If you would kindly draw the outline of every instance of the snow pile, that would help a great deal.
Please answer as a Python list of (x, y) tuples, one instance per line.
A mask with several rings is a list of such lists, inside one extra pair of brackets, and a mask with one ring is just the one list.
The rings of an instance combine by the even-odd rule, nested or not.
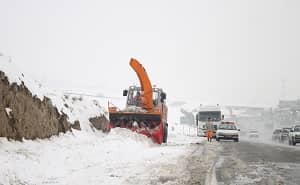
[(5, 109), (7, 116), (10, 116), (12, 111), (12, 109), (10, 108), (5, 108)]
[[(162, 163), (175, 163), (180, 156), (184, 155), (187, 151), (185, 146), (174, 147), (173, 145), (169, 145), (162, 146), (154, 144), (151, 140), (142, 135), (134, 133), (126, 129), (115, 129), (108, 135), (99, 132), (91, 133), (76, 131), (59, 136), (61, 137), (54, 136), (47, 140), (40, 140), (34, 141), (26, 140), (22, 143), (18, 142), (9, 142), (4, 138), (0, 138), (0, 158), (1, 162), (0, 175), (0, 184), (108, 184), (123, 184), (129, 179), (139, 174), (147, 173), (148, 166), (159, 165)], [(195, 142), (198, 138), (189, 138), (189, 142)], [(172, 143), (177, 143), (173, 139), (177, 138), (170, 138)]]
[(66, 94), (62, 92), (56, 92), (54, 93), (48, 93), (47, 96), (52, 100), (54, 105), (58, 108), (59, 111), (63, 112), (69, 116), (69, 121), (73, 122), (76, 120), (80, 121), (81, 127), (81, 129), (86, 130), (90, 130), (89, 122), (89, 118), (98, 116), (103, 115), (107, 116), (107, 111), (104, 107), (100, 105), (100, 103), (96, 98), (92, 97), (73, 95)]

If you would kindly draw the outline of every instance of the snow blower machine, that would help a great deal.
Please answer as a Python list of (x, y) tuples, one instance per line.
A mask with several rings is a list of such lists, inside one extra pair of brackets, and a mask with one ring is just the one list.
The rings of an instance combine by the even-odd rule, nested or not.
[(159, 144), (167, 142), (168, 128), (167, 119), (167, 115), (168, 109), (165, 102), (166, 98), (166, 93), (160, 88), (153, 87), (145, 69), (137, 60), (132, 58), (130, 61), (130, 65), (136, 73), (139, 79), (140, 83), (140, 87), (136, 86), (131, 86), (127, 89), (123, 91), (123, 96), (127, 96), (126, 107), (122, 110), (118, 108), (110, 103), (108, 105), (110, 126), (110, 130), (116, 127), (127, 128), (138, 133), (143, 134), (151, 138), (154, 142)]

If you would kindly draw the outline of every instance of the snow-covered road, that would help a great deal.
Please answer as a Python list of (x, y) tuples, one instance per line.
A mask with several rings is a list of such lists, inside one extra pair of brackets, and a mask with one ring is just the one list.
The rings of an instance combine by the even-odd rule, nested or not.
[(300, 169), (299, 147), (282, 146), (245, 141), (237, 142), (214, 142), (210, 143), (199, 137), (185, 135), (180, 132), (170, 132), (168, 144), (158, 145), (142, 135), (137, 134), (126, 129), (116, 128), (109, 135), (98, 132), (75, 131), (45, 140), (25, 140), (24, 142), (8, 141), (4, 138), (0, 138), (0, 159), (1, 163), (0, 174), (0, 184), (33, 185), (39, 184), (56, 185), (81, 184), (130, 185), (135, 184), (148, 185), (165, 184), (163, 185), (202, 184), (206, 185), (227, 184), (286, 184), (290, 185), (299, 184), (300, 180), (297, 174)]
[(292, 185), (296, 185), (300, 184), (299, 169), (300, 171), (300, 151), (298, 146), (294, 147), (286, 146), (247, 141), (242, 141), (238, 143), (224, 141), (219, 143), (220, 150), (218, 160), (219, 165), (216, 168), (216, 176), (219, 185), (235, 184), (244, 185)]

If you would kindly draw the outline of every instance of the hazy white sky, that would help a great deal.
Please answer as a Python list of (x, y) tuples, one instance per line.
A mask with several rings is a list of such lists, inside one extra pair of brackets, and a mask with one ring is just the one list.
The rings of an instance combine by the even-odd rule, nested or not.
[[(6, 55), (10, 55), (18, 65), (25, 73), (51, 87), (59, 89), (101, 92), (108, 96), (121, 96), (122, 90), (133, 83), (138, 84), (138, 79), (129, 65), (129, 59), (134, 56), (145, 66), (153, 83), (165, 89), (170, 100), (182, 100), (198, 104), (265, 105), (276, 105), (282, 93), (288, 99), (300, 98), (300, 24), (300, 0), (251, 0), (247, 1), (237, 0), (225, 0), (221, 1), (207, 0), (153, 0), (149, 1), (139, 0), (112, 0), (108, 1), (92, 0), (0, 0), (0, 51)], [(285, 81), (285, 91), (282, 90), (282, 81)]]

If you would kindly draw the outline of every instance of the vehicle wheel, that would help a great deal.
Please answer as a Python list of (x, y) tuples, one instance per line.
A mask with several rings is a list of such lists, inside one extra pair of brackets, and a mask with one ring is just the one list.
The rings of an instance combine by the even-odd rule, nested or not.
[(235, 139), (234, 142), (239, 142), (239, 139)]
[(219, 138), (215, 138), (217, 139), (215, 140), (219, 142), (221, 140)]
[(164, 126), (164, 132), (163, 139), (163, 143), (167, 143), (168, 131), (168, 126), (167, 122)]

